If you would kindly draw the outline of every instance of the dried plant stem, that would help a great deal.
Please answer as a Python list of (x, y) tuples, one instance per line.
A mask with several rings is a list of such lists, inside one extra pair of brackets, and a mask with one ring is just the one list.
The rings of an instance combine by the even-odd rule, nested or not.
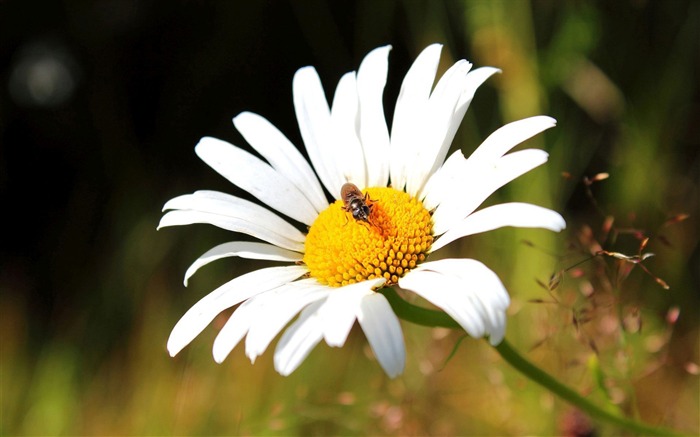
[[(575, 406), (592, 418), (602, 423), (607, 423), (640, 435), (649, 436), (668, 436), (679, 435), (676, 431), (652, 427), (610, 412), (594, 404), (557, 380), (530, 362), (512, 348), (508, 342), (504, 340), (494, 348), (504, 360), (529, 379), (544, 387), (567, 402)], [(412, 305), (401, 298), (393, 288), (385, 288), (380, 291), (386, 296), (396, 314), (401, 318), (410, 322), (426, 326), (456, 328), (461, 329), (459, 325), (445, 313)]]

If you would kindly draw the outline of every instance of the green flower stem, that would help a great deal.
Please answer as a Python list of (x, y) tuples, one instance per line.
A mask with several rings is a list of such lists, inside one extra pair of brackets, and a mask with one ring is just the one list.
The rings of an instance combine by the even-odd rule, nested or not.
[[(571, 389), (559, 382), (547, 373), (527, 360), (511, 347), (507, 341), (503, 340), (500, 344), (494, 347), (503, 359), (528, 378), (544, 387), (564, 400), (578, 408), (596, 420), (614, 425), (639, 435), (650, 436), (665, 436), (680, 435), (676, 432), (666, 429), (651, 427), (605, 410), (595, 405)], [(409, 303), (402, 299), (394, 289), (387, 287), (379, 291), (386, 297), (397, 315), (404, 320), (424, 326), (454, 328), (461, 329), (460, 325), (445, 313), (416, 306)]]

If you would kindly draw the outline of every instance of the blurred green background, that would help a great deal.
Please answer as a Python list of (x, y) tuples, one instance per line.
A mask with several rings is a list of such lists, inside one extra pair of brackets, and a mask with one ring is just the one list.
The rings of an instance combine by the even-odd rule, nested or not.
[[(441, 71), (460, 58), (504, 70), (480, 88), (453, 145), (469, 154), (488, 134), (506, 122), (543, 113), (557, 118), (558, 126), (524, 145), (548, 150), (551, 161), (501, 190), (489, 202), (512, 200), (534, 202), (563, 212), (569, 227), (558, 236), (546, 231), (503, 229), (454, 243), (450, 255), (480, 258), (502, 278), (512, 297), (506, 338), (529, 359), (598, 404), (653, 425), (664, 425), (696, 436), (700, 431), (698, 364), (699, 360), (700, 257), (698, 248), (700, 180), (700, 1), (532, 1), (486, 2), (428, 1), (170, 2), (0, 1), (0, 181), (3, 233), (0, 249), (0, 434), (5, 435), (595, 435), (617, 435), (621, 430), (591, 421), (509, 367), (485, 341), (463, 338), (463, 333), (404, 324), (408, 362), (403, 376), (390, 381), (369, 353), (365, 337), (356, 328), (342, 350), (319, 346), (296, 372), (285, 378), (273, 371), (271, 349), (251, 366), (240, 345), (221, 366), (211, 359), (211, 344), (225, 313), (176, 358), (170, 358), (164, 346), (172, 326), (191, 305), (222, 282), (262, 264), (233, 258), (206, 267), (184, 287), (181, 280), (189, 263), (206, 250), (231, 236), (209, 225), (155, 230), (165, 200), (203, 188), (241, 194), (194, 156), (193, 147), (204, 134), (245, 145), (229, 120), (244, 109), (264, 115), (298, 145), (302, 144), (293, 110), (290, 81), (298, 67), (315, 65), (330, 98), (341, 73), (356, 69), (365, 53), (380, 45), (393, 44), (384, 106), (389, 122), (401, 81), (412, 60), (430, 42), (444, 43)], [(643, 238), (656, 256), (643, 262), (652, 274), (613, 256), (590, 256), (601, 249), (636, 256)], [(603, 171), (609, 179), (584, 183)], [(554, 273), (559, 286), (546, 286)], [(670, 284), (667, 291), (654, 278)]]

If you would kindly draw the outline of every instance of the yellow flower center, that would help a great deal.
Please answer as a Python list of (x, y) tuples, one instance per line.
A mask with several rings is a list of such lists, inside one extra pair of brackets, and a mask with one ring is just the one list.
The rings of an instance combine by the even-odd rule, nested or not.
[(375, 187), (364, 190), (369, 196), (367, 203), (371, 208), (368, 222), (353, 218), (351, 211), (345, 211), (343, 200), (337, 200), (319, 215), (309, 230), (305, 243), (305, 253), (303, 261), (309, 268), (311, 277), (316, 278), (320, 283), (335, 287), (380, 277), (386, 278), (388, 284), (392, 284), (425, 259), (426, 253), (433, 242), (431, 214), (420, 201), (403, 192), (387, 187)]

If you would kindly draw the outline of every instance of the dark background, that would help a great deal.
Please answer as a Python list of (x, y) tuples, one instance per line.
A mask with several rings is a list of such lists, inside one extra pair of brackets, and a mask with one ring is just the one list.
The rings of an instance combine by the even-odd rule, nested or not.
[[(640, 242), (629, 229), (651, 237), (649, 249), (658, 255), (649, 268), (672, 287), (667, 293), (638, 268), (630, 276), (631, 285), (611, 288), (617, 304), (635, 302), (649, 326), (639, 344), (661, 337), (668, 349), (663, 361), (653, 351), (625, 370), (626, 393), (656, 364), (676, 366), (681, 393), (671, 415), (641, 407), (641, 419), (698, 432), (697, 328), (700, 276), (697, 221), (700, 178), (700, 2), (563, 2), (543, 1), (521, 2), (300, 2), (125, 2), (115, 0), (99, 2), (0, 1), (0, 193), (3, 205), (0, 262), (2, 365), (2, 434), (287, 433), (550, 433), (558, 427), (558, 420), (527, 421), (548, 404), (541, 391), (521, 399), (529, 408), (512, 407), (516, 426), (486, 419), (464, 423), (457, 419), (410, 416), (405, 393), (352, 403), (378, 413), (354, 424), (349, 412), (301, 415), (307, 420), (292, 420), (296, 410), (277, 412), (262, 400), (228, 414), (186, 395), (189, 411), (209, 411), (207, 417), (190, 418), (173, 400), (185, 384), (183, 373), (195, 360), (202, 375), (218, 374), (224, 367), (209, 364), (210, 339), (202, 337), (188, 362), (168, 359), (163, 347), (170, 329), (186, 308), (231, 274), (222, 269), (185, 290), (179, 279), (195, 256), (227, 238), (224, 231), (199, 227), (155, 231), (163, 203), (174, 196), (203, 188), (234, 192), (223, 179), (196, 158), (192, 148), (204, 134), (243, 144), (230, 119), (245, 109), (264, 115), (297, 145), (302, 145), (291, 100), (291, 80), (298, 67), (315, 65), (330, 99), (341, 74), (356, 69), (365, 53), (379, 45), (392, 44), (385, 108), (389, 123), (403, 75), (419, 51), (431, 42), (443, 42), (443, 65), (460, 58), (504, 69), (478, 91), (457, 145), (468, 152), (502, 123), (545, 112), (559, 120), (543, 146), (552, 156), (547, 180), (552, 187), (542, 201), (563, 213), (570, 225), (566, 235), (552, 243), (555, 251), (580, 250), (593, 244), (581, 236), (584, 228), (599, 229), (604, 215), (614, 216), (622, 238), (601, 241), (607, 249), (634, 255)], [(261, 391), (298, 399), (299, 384), (281, 382), (269, 368), (254, 367)], [(176, 366), (170, 389), (147, 387), (151, 356), (158, 356), (158, 370)], [(588, 273), (595, 288), (620, 268), (613, 260), (597, 258)], [(611, 180), (593, 184), (595, 198), (604, 214), (588, 199), (581, 177), (610, 172)], [(672, 307), (682, 313), (673, 331), (663, 321)], [(200, 385), (203, 399), (222, 381), (207, 375), (212, 386)], [(397, 405), (403, 409), (399, 426), (387, 419)], [(229, 358), (237, 368), (249, 369), (241, 354)], [(535, 89), (534, 99), (520, 99), (519, 90)], [(607, 376), (615, 378), (619, 369), (611, 360)], [(686, 221), (667, 223), (678, 214), (691, 214)], [(479, 402), (474, 394), (465, 393), (464, 403)], [(416, 386), (411, 395), (430, 401)], [(520, 344), (527, 351), (539, 335)], [(224, 392), (216, 394), (221, 402), (231, 401)], [(566, 405), (557, 403), (556, 411), (565, 415)], [(526, 276), (546, 277), (546, 270)], [(449, 353), (455, 341), (442, 345)], [(617, 353), (628, 346), (617, 342)]]

